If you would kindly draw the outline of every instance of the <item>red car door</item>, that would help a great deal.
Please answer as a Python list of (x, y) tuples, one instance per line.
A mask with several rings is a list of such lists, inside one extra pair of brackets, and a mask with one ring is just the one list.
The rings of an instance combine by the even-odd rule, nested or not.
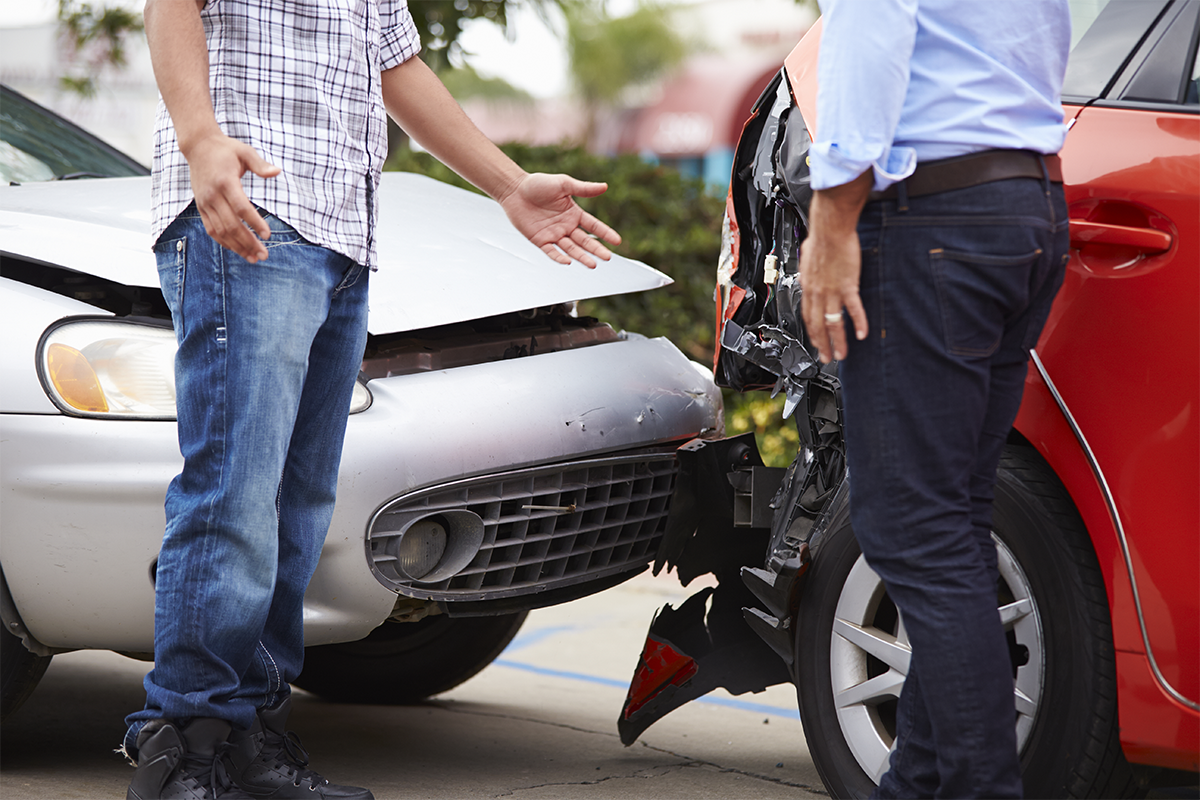
[[(1074, 118), (1062, 155), (1073, 247), (1066, 280), (1037, 351), (1044, 377), (1057, 391), (1061, 407), (1074, 419), (1079, 444), (1091, 451), (1094, 476), (1104, 493), (1117, 536), (1108, 565), (1118, 669), (1122, 742), (1128, 756), (1162, 764), (1162, 747), (1194, 751), (1191, 759), (1165, 759), (1173, 766), (1195, 769), (1196, 711), (1200, 693), (1200, 455), (1200, 107), (1197, 103), (1196, 45), (1200, 22), (1200, 2), (1192, 0), (1167, 5), (1117, 73), (1091, 75), (1097, 97), (1079, 96), (1080, 106), (1067, 105), (1067, 118)], [(1017, 425), (1024, 432), (1040, 428), (1027, 407)], [(1087, 76), (1069, 74), (1067, 89), (1087, 85)], [(1057, 445), (1044, 439), (1038, 446), (1052, 451)]]

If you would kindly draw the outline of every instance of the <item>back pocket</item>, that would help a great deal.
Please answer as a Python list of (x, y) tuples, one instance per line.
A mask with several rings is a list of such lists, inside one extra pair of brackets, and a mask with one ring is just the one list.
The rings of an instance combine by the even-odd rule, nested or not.
[(989, 357), (996, 351), (1003, 338), (1007, 321), (1022, 312), (1029, 302), (1029, 284), (1032, 267), (1042, 254), (1041, 249), (1013, 256), (960, 252), (940, 248), (930, 251), (930, 263), (936, 286), (946, 350), (952, 355), (970, 357)]

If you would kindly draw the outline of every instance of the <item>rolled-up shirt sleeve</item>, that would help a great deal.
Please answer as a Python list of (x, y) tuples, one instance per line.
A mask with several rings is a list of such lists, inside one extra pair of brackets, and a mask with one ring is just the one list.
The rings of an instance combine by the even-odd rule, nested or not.
[(824, 19), (819, 59), (816, 137), (811, 150), (812, 189), (821, 190), (851, 182), (869, 168), (874, 170), (874, 190), (880, 190), (911, 175), (916, 166), (916, 152), (910, 147), (893, 147), (893, 142), (905, 100), (909, 79), (909, 68), (917, 33), (917, 0), (819, 0)]
[(385, 70), (397, 66), (420, 53), (421, 45), (420, 38), (406, 0), (383, 0), (380, 5), (381, 38), (380, 49), (380, 69)]

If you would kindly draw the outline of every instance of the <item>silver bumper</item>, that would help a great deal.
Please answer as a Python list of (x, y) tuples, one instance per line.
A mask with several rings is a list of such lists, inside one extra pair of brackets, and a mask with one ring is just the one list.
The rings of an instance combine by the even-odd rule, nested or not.
[[(379, 510), (399, 496), (464, 478), (633, 449), (719, 431), (722, 418), (721, 395), (708, 377), (666, 340), (635, 339), (531, 357), (371, 381), (372, 407), (349, 418), (333, 523), (306, 598), (305, 639), (311, 645), (362, 638), (391, 614), (397, 595), (372, 574), (366, 541), (369, 523)], [(0, 558), (16, 607), (33, 636), (48, 647), (151, 651), (153, 642), (153, 588), (149, 573), (161, 540), (165, 488), (181, 466), (173, 423), (87, 420), (54, 415), (2, 415), (0, 437), (3, 441)]]

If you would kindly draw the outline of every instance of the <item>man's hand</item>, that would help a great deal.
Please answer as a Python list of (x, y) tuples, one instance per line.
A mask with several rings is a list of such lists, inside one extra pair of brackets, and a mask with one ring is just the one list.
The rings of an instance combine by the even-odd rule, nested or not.
[(801, 245), (800, 268), (803, 319), (809, 336), (818, 349), (821, 362), (828, 363), (834, 358), (841, 360), (846, 357), (847, 349), (843, 308), (851, 317), (858, 340), (864, 339), (868, 331), (867, 317), (858, 292), (861, 267), (861, 249), (856, 227), (859, 215), (871, 189), (872, 173), (869, 169), (852, 182), (836, 187), (815, 192), (810, 206), (809, 235)]
[(268, 163), (250, 146), (226, 136), (218, 126), (211, 102), (207, 45), (200, 13), (205, 1), (147, 0), (144, 13), (145, 28), (157, 84), (173, 122), (181, 151), (188, 162), (192, 186), (199, 212), (209, 235), (220, 244), (252, 262), (267, 258), (267, 250), (255, 233), (264, 240), (271, 235), (268, 226), (248, 200), (239, 182), (247, 170), (267, 179), (279, 174), (279, 168)]
[(214, 133), (190, 145), (185, 153), (197, 206), (207, 232), (217, 243), (237, 253), (251, 263), (266, 259), (268, 254), (263, 242), (271, 236), (269, 227), (246, 196), (241, 184), (241, 178), (248, 170), (265, 179), (279, 175), (280, 168), (265, 161), (253, 147), (220, 133)]
[(601, 243), (601, 239), (613, 245), (620, 244), (620, 236), (610, 227), (579, 207), (571, 197), (594, 197), (607, 190), (605, 183), (583, 182), (566, 175), (549, 175), (536, 173), (525, 175), (508, 194), (498, 198), (510, 221), (517, 229), (551, 258), (562, 264), (569, 264), (572, 257), (591, 269), (597, 265), (592, 255), (605, 261), (611, 257), (610, 251)]
[(596, 266), (593, 256), (606, 260), (612, 255), (595, 236), (614, 245), (621, 242), (615, 230), (583, 211), (571, 198), (596, 196), (606, 191), (606, 184), (582, 182), (565, 175), (528, 174), (483, 135), (424, 62), (415, 57), (382, 72), (382, 90), (386, 107), (398, 124), (434, 156), (501, 204), (513, 225), (552, 259), (564, 264), (575, 258), (590, 268)]

